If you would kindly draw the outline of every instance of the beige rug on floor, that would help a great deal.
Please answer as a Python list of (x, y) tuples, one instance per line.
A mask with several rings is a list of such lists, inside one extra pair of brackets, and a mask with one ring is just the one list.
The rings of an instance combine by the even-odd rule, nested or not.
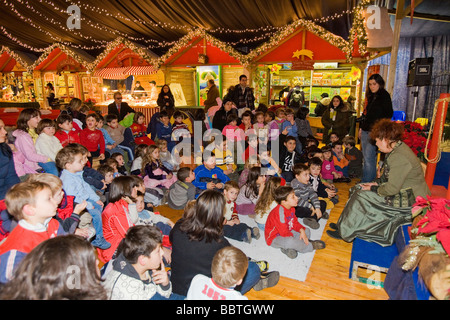
[[(264, 234), (260, 229), (261, 235), (259, 240), (252, 239), (251, 244), (227, 238), (228, 241), (234, 246), (240, 249), (249, 257), (256, 260), (264, 260), (269, 262), (269, 271), (279, 271), (281, 276), (301, 281), (305, 281), (314, 257), (315, 251), (308, 253), (299, 254), (295, 259), (290, 259), (278, 249), (268, 246), (265, 241)], [(324, 219), (319, 220), (320, 227), (315, 230), (311, 229), (310, 240), (320, 240), (327, 222), (328, 221)], [(256, 222), (248, 216), (241, 215), (239, 216), (241, 223), (245, 223), (250, 227), (257, 227)], [(304, 225), (301, 218), (299, 222)]]

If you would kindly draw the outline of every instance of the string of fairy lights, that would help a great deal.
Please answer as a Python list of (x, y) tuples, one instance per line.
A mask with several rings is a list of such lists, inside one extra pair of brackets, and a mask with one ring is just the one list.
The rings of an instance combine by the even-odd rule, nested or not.
[[(186, 32), (186, 36), (174, 41), (160, 41), (143, 37), (135, 37), (92, 21), (85, 15), (81, 15), (82, 23), (103, 32), (110, 34), (117, 39), (113, 41), (99, 40), (75, 30), (69, 30), (65, 25), (66, 21), (62, 22), (39, 11), (27, 0), (16, 0), (17, 6), (11, 1), (3, 0), (3, 5), (24, 22), (42, 33), (69, 52), (70, 47), (88, 51), (93, 50), (104, 49), (103, 53), (98, 56), (94, 62), (88, 61), (83, 57), (71, 52), (72, 57), (89, 69), (104, 56), (121, 43), (125, 44), (153, 64), (159, 67), (170, 56), (185, 46), (195, 37), (202, 36), (209, 42), (220, 49), (228, 53), (244, 65), (248, 64), (252, 59), (280, 42), (300, 27), (314, 33), (346, 53), (347, 58), (351, 59), (354, 44), (357, 40), (359, 53), (363, 55), (367, 52), (367, 36), (364, 24), (363, 10), (366, 5), (370, 4), (371, 0), (363, 0), (356, 6), (351, 9), (330, 16), (307, 20), (301, 18), (283, 27), (267, 26), (258, 28), (238, 29), (232, 29), (219, 27), (206, 29), (183, 25), (175, 25), (165, 22), (157, 22), (136, 18), (132, 19), (124, 16), (120, 13), (113, 13), (106, 9), (77, 1), (64, 0), (69, 5), (78, 5), (81, 10), (90, 11), (125, 22), (131, 22), (149, 27), (158, 27)], [(353, 15), (353, 23), (349, 33), (348, 41), (328, 31), (317, 24), (340, 18), (347, 15)], [(41, 27), (31, 18), (43, 19), (56, 28), (96, 44), (89, 45), (80, 45), (63, 41), (62, 39)], [(36, 48), (20, 40), (4, 27), (0, 25), (0, 31), (13, 42), (29, 50), (41, 53), (43, 57), (48, 54), (54, 49), (54, 45), (44, 48)], [(245, 55), (237, 51), (234, 46), (263, 41), (267, 39), (267, 41)], [(39, 0), (37, 1), (48, 6), (57, 13), (68, 15), (67, 8), (62, 8), (50, 0)], [(217, 39), (213, 34), (234, 34), (239, 35), (239, 40), (225, 42)], [(169, 47), (168, 51), (159, 58), (155, 58), (152, 49)], [(256, 36), (247, 38), (243, 35), (256, 33)], [(32, 14), (20, 13), (25, 9), (30, 10)], [(132, 42), (144, 43), (147, 45), (136, 45)]]

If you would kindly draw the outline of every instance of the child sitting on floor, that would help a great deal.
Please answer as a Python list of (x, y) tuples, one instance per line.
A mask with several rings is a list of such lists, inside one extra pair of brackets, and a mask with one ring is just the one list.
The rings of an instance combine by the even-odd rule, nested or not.
[(98, 158), (98, 160), (105, 160), (105, 140), (101, 131), (97, 129), (98, 116), (95, 114), (89, 114), (86, 118), (86, 127), (80, 133), (80, 140), (82, 145), (90, 152), (90, 157), (89, 155), (88, 159), (92, 167), (93, 162), (93, 158)]
[(337, 181), (340, 178), (342, 178), (342, 174), (335, 169), (334, 163), (332, 155), (332, 151), (331, 147), (327, 146), (324, 146), (320, 149), (322, 149), (323, 155), (323, 160), (321, 172), (322, 177), (325, 181), (329, 183), (333, 183), (333, 181)]
[(236, 200), (238, 196), (240, 190), (237, 182), (233, 181), (229, 181), (225, 183), (224, 190), (224, 194), (226, 202), (225, 207), (224, 218), (224, 224), (223, 228), (224, 236), (236, 240), (251, 243), (252, 238), (259, 239), (260, 235), (259, 229), (257, 227), (251, 228), (245, 223), (240, 222), (237, 210), (236, 209)]
[(270, 213), (267, 220), (265, 228), (265, 237), (267, 245), (271, 246), (275, 248), (280, 248), (282, 252), (292, 259), (296, 258), (299, 253), (306, 253), (325, 248), (325, 243), (320, 240), (310, 240), (310, 230), (299, 223), (295, 213), (295, 208), (298, 204), (298, 200), (292, 187), (286, 186), (279, 186), (275, 192), (275, 199), (278, 204)]
[(298, 218), (303, 218), (303, 223), (313, 229), (318, 229), (320, 226), (318, 222), (320, 218), (328, 219), (328, 214), (326, 211), (326, 202), (318, 199), (318, 195), (314, 190), (309, 182), (310, 176), (309, 168), (307, 165), (299, 163), (294, 166), (295, 179), (291, 182), (291, 186), (294, 190), (295, 194), (298, 199), (298, 205), (296, 206), (295, 213)]
[(17, 184), (10, 188), (6, 194), (5, 199), (6, 206), (9, 212), (18, 223), (5, 240), (0, 246), (0, 283), (6, 283), (13, 278), (14, 272), (20, 262), (30, 251), (42, 242), (50, 238), (66, 234), (59, 222), (54, 217), (57, 210), (57, 204), (53, 199), (51, 188), (46, 183), (38, 182), (29, 182), (25, 181)]
[[(322, 180), (320, 174), (322, 165), (322, 161), (319, 157), (314, 157), (308, 162), (310, 173), (310, 183), (320, 199), (322, 199), (327, 202), (327, 209), (331, 209), (334, 205), (338, 203), (338, 199), (337, 190), (334, 185), (329, 183)], [(329, 204), (331, 201), (332, 205)]]
[(131, 131), (133, 135), (135, 145), (143, 144), (147, 145), (151, 145), (155, 143), (154, 141), (147, 136), (147, 127), (144, 122), (145, 122), (145, 115), (141, 112), (136, 112), (134, 115), (133, 119), (133, 123), (130, 127)]
[(142, 163), (142, 171), (144, 175), (144, 181), (146, 188), (151, 188), (161, 186), (169, 189), (170, 187), (177, 179), (173, 172), (166, 168), (161, 162), (159, 152), (159, 148), (155, 145), (149, 145), (147, 152), (144, 156)]
[(275, 190), (280, 186), (285, 186), (285, 180), (279, 177), (270, 177), (267, 181), (265, 185), (264, 189), (255, 207), (255, 221), (260, 229), (263, 231), (265, 230), (265, 226), (269, 213), (277, 206), (277, 202), (275, 200)]
[(345, 149), (345, 154), (344, 152), (345, 157), (348, 161), (348, 176), (351, 178), (361, 178), (362, 176), (363, 160), (363, 156), (361, 151), (355, 146), (356, 144), (355, 138), (351, 136), (347, 136), (343, 138), (343, 142)]
[(228, 176), (224, 174), (223, 170), (216, 166), (216, 159), (214, 154), (208, 154), (206, 151), (203, 157), (203, 165), (198, 166), (194, 171), (195, 175), (195, 179), (193, 183), (196, 188), (196, 199), (202, 191), (208, 189), (214, 189), (222, 192), (225, 183), (231, 179)]
[[(74, 202), (79, 203), (85, 200), (87, 201), (87, 209), (92, 217), (92, 221), (96, 234), (95, 239), (92, 243), (93, 246), (103, 249), (110, 248), (111, 244), (107, 242), (103, 236), (102, 217), (101, 216), (104, 204), (100, 200), (100, 198), (90, 186), (83, 178), (83, 169), (87, 160), (86, 149), (78, 145), (65, 146), (57, 155), (56, 160), (57, 166), (63, 169), (60, 178), (63, 183), (63, 188), (66, 193), (67, 194), (75, 197)], [(87, 123), (89, 123), (89, 117), (87, 117)]]
[(246, 274), (248, 266), (248, 258), (241, 250), (232, 246), (227, 246), (217, 251), (212, 260), (211, 270), (212, 278), (206, 276), (201, 274), (196, 275), (192, 280), (187, 295), (186, 300), (248, 300), (248, 298), (244, 296), (238, 291), (234, 290), (234, 288), (242, 283), (243, 279)]
[(57, 131), (55, 133), (55, 137), (57, 137), (63, 147), (64, 147), (70, 143), (80, 143), (80, 139), (79, 134), (73, 127), (73, 119), (71, 115), (62, 113), (64, 114), (60, 114), (56, 120), (57, 127)]
[(336, 141), (332, 143), (333, 160), (336, 170), (342, 173), (342, 181), (349, 182), (350, 182), (350, 178), (346, 181), (344, 179), (344, 178), (348, 178), (348, 165), (349, 161), (346, 158), (344, 154), (343, 147), (343, 143), (340, 141)]
[(248, 178), (246, 184), (240, 189), (239, 194), (236, 200), (236, 207), (238, 214), (247, 215), (253, 214), (257, 202), (264, 188), (265, 184), (265, 176), (261, 174), (261, 167), (253, 167), (249, 172)]
[(178, 170), (177, 175), (177, 181), (170, 187), (168, 195), (168, 205), (173, 209), (178, 210), (183, 209), (188, 202), (195, 199), (196, 187), (192, 183), (195, 179), (195, 173), (188, 167), (183, 167)]
[(156, 227), (150, 226), (134, 226), (128, 230), (125, 237), (118, 250), (118, 256), (113, 262), (113, 268), (106, 276), (104, 284), (110, 299), (115, 300), (139, 300), (170, 299), (172, 295), (172, 289), (170, 280), (162, 262), (161, 235), (160, 231)]
[(35, 145), (37, 153), (49, 157), (54, 163), (56, 155), (63, 147), (58, 138), (55, 137), (55, 131), (56, 129), (54, 120), (48, 119), (42, 119), (37, 126), (36, 133), (40, 135), (38, 137), (36, 140)]

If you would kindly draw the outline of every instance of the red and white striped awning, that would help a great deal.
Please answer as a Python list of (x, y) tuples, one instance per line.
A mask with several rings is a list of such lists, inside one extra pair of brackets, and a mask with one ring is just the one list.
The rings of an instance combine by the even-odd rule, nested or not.
[(120, 79), (118, 80), (125, 79), (132, 74), (134, 76), (139, 75), (147, 75), (156, 73), (158, 71), (152, 66), (129, 66), (131, 67), (111, 68), (103, 68), (95, 71), (94, 76), (100, 77), (104, 79)]
[(125, 79), (129, 76), (124, 72), (130, 67), (122, 67), (120, 68), (104, 68), (97, 70), (94, 72), (94, 76), (99, 77), (105, 79), (118, 79), (120, 80)]
[(158, 71), (152, 66), (130, 66), (124, 73), (128, 75), (147, 75), (156, 73)]

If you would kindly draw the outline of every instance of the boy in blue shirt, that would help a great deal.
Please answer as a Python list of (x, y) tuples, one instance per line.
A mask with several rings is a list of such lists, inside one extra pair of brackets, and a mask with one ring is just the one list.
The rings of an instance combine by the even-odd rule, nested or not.
[(104, 204), (101, 202), (100, 198), (90, 186), (83, 178), (83, 170), (87, 160), (87, 152), (86, 148), (80, 145), (71, 145), (63, 148), (56, 156), (56, 163), (62, 170), (60, 178), (63, 183), (63, 188), (66, 194), (75, 197), (73, 202), (80, 203), (86, 200), (87, 204), (86, 209), (92, 217), (92, 223), (96, 232), (95, 240), (92, 243), (93, 246), (104, 250), (109, 248), (112, 245), (104, 239), (103, 234), (102, 218), (101, 216)]
[(216, 160), (215, 155), (212, 154), (208, 155), (204, 155), (203, 165), (198, 166), (194, 171), (195, 175), (195, 180), (192, 182), (197, 189), (196, 198), (203, 191), (207, 189), (213, 189), (223, 192), (224, 184), (231, 179), (226, 175), (224, 173), (222, 169), (216, 166)]
[(289, 108), (285, 110), (286, 119), (282, 122), (280, 131), (287, 136), (291, 136), (295, 138), (296, 144), (295, 151), (299, 154), (303, 153), (302, 152), (302, 145), (299, 139), (298, 134), (298, 130), (297, 125), (294, 118), (294, 112), (293, 110)]
[(170, 153), (175, 145), (175, 141), (172, 141), (172, 127), (168, 113), (165, 111), (161, 111), (160, 114), (160, 120), (156, 125), (156, 139), (163, 139), (167, 141), (168, 152), (169, 151)]

